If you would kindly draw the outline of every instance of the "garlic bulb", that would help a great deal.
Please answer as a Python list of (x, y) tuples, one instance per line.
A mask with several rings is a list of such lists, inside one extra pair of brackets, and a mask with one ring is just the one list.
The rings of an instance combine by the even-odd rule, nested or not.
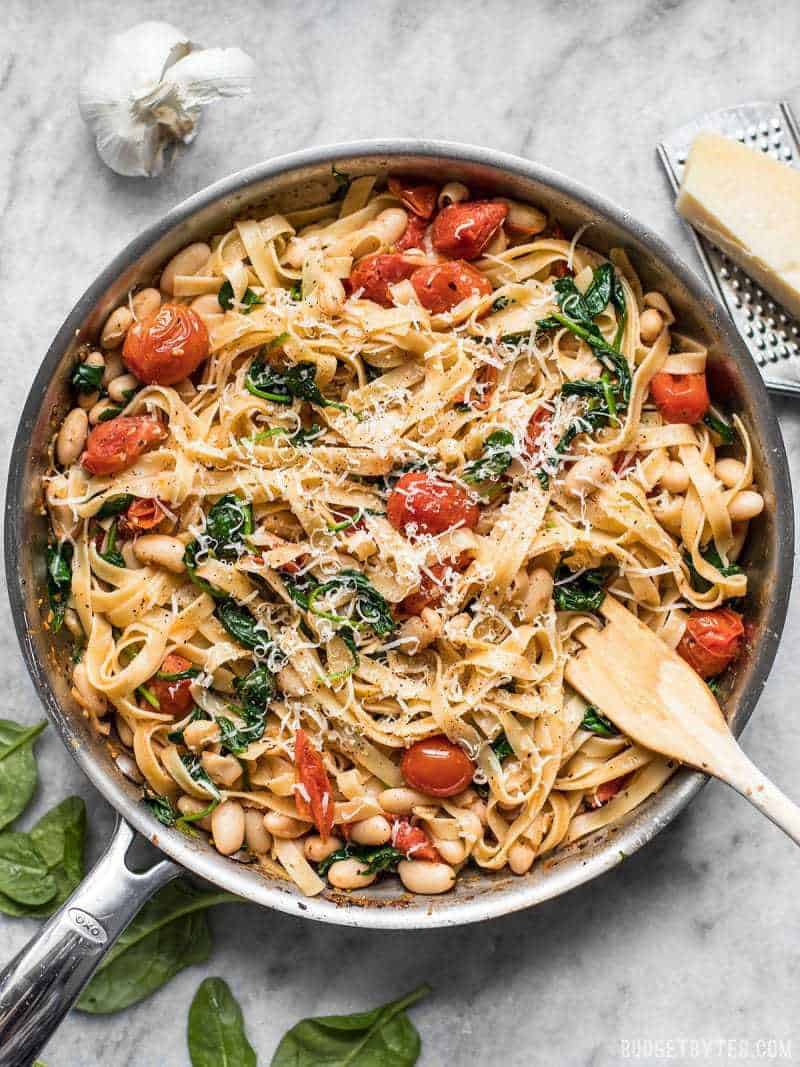
[(148, 21), (111, 38), (103, 53), (85, 74), (80, 87), (79, 100), (81, 115), (94, 134), (98, 151), (104, 162), (117, 173), (128, 176), (156, 176), (163, 170), (166, 150), (177, 142), (189, 143), (195, 138), (202, 107), (223, 97), (244, 95), (250, 92), (255, 72), (255, 62), (239, 48), (199, 49), (182, 31), (164, 22)]

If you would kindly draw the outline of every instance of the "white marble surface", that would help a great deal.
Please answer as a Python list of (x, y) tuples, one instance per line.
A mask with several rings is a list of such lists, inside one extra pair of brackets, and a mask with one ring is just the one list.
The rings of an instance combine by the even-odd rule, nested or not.
[[(0, 280), (4, 325), (0, 377), (0, 429), (6, 457), (19, 411), (40, 358), (74, 300), (115, 251), (176, 201), (231, 171), (284, 151), (335, 140), (397, 135), (430, 136), (490, 145), (540, 161), (582, 179), (644, 218), (690, 259), (692, 250), (671, 208), (653, 150), (660, 133), (711, 107), (791, 93), (796, 78), (800, 7), (795, 0), (630, 0), (608, 3), (445, 1), (434, 3), (203, 0), (109, 4), (101, 0), (6, 0), (0, 13)], [(625, 1061), (625, 1039), (748, 1040), (750, 1047), (700, 1049), (699, 1062), (759, 1063), (759, 1038), (793, 1043), (787, 1062), (800, 1062), (797, 1010), (797, 854), (789, 841), (722, 786), (714, 784), (655, 842), (603, 879), (530, 912), (464, 930), (381, 934), (317, 926), (248, 905), (220, 907), (212, 917), (217, 949), (208, 965), (187, 970), (151, 1000), (115, 1018), (70, 1017), (44, 1053), (48, 1067), (177, 1067), (188, 1064), (184, 1035), (187, 1006), (202, 976), (224, 975), (242, 1002), (252, 1042), (266, 1064), (282, 1032), (301, 1015), (358, 1010), (428, 980), (436, 993), (413, 1012), (423, 1038), (422, 1067), (487, 1063), (608, 1067)], [(100, 165), (77, 113), (76, 90), (82, 66), (111, 32), (145, 18), (167, 17), (204, 43), (245, 45), (263, 72), (254, 98), (224, 105), (210, 116), (197, 143), (169, 174), (157, 181), (119, 179)], [(773, 673), (744, 742), (753, 759), (798, 797), (796, 693), (800, 690), (800, 588)], [(110, 814), (50, 732), (38, 745), (44, 780), (33, 815), (71, 791), (88, 800), (93, 855), (109, 832)], [(31, 722), (41, 714), (15, 643), (7, 608), (0, 607), (0, 713)], [(777, 404), (796, 476), (800, 475), (800, 413), (791, 402)], [(0, 919), (0, 958), (9, 958), (34, 930), (32, 922)], [(671, 1046), (671, 1063), (697, 1063), (690, 1050)]]

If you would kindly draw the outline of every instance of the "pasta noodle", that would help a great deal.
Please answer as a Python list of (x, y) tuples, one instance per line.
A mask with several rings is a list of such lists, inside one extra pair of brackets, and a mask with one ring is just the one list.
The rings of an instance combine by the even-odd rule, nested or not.
[[(305, 894), (366, 885), (380, 873), (409, 863), (526, 872), (537, 858), (623, 817), (664, 784), (676, 767), (630, 741), (564, 685), (564, 663), (578, 648), (572, 633), (595, 614), (609, 590), (708, 679), (724, 670), (741, 646), (740, 616), (724, 604), (747, 594), (747, 577), (737, 564), (749, 520), (761, 510), (746, 427), (707, 405), (704, 347), (671, 328), (675, 318), (663, 294), (644, 293), (631, 263), (619, 249), (606, 259), (527, 205), (470, 199), (466, 187), (391, 180), (386, 191), (370, 176), (350, 182), (342, 199), (305, 212), (242, 220), (210, 242), (207, 259), (194, 274), (178, 274), (154, 315), (183, 317), (181, 340), (148, 349), (155, 319), (131, 325), (121, 357), (140, 383), (107, 422), (94, 412), (64, 422), (45, 489), (54, 537), (49, 551), (54, 630), (63, 617), (84, 643), (72, 694), (102, 732), (131, 747), (154, 812), (187, 832), (226, 802), (256, 813), (267, 831), (216, 845), (293, 882)], [(82, 411), (99, 400), (87, 351), (73, 378)], [(354, 857), (363, 865), (355, 881), (338, 865)], [(199, 360), (185, 362), (205, 336)]]

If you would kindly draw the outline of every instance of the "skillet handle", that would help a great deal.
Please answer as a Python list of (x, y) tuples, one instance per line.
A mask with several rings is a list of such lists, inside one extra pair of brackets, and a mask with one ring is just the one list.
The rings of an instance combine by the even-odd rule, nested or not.
[(161, 887), (181, 873), (181, 867), (165, 859), (146, 871), (137, 873), (127, 869), (125, 858), (136, 833), (125, 821), (118, 817), (113, 837), (105, 853), (72, 895), (0, 974), (0, 1066), (5, 1067), (28, 1067), (72, 1007), (109, 950), (147, 900)]

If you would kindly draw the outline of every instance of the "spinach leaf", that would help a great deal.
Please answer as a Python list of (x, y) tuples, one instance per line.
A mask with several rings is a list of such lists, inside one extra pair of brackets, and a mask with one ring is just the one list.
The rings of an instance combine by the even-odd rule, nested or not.
[(185, 566), (191, 582), (204, 592), (216, 599), (222, 599), (227, 598), (228, 594), (218, 589), (206, 580), (199, 577), (196, 572), (198, 564), (196, 558), (200, 546), (196, 540), (187, 544), (183, 558)]
[(734, 425), (709, 411), (703, 418), (703, 422), (715, 433), (720, 437), (723, 444), (728, 445), (733, 443), (735, 436), (735, 429)]
[(506, 309), (513, 301), (507, 296), (500, 296), (495, 300), (491, 306), (491, 312), (495, 313)]
[(271, 643), (271, 639), (267, 631), (263, 629), (248, 609), (244, 608), (230, 597), (219, 602), (216, 608), (216, 616), (228, 634), (245, 647), (254, 651), (265, 650)]
[(50, 875), (46, 862), (39, 853), (30, 834), (7, 830), (0, 834), (0, 892), (21, 904), (30, 905), (43, 905), (57, 894), (57, 886), (54, 878)]
[(343, 411), (350, 411), (349, 405), (329, 400), (323, 396), (316, 382), (316, 364), (308, 362), (299, 363), (282, 370), (273, 367), (262, 359), (256, 359), (251, 364), (245, 380), (245, 386), (252, 395), (284, 405), (290, 405), (293, 399), (304, 400), (323, 408), (333, 408)]
[(296, 604), (305, 610), (309, 610), (309, 597), (319, 586), (318, 581), (309, 573), (298, 575), (291, 575), (287, 573), (280, 574), (289, 595)]
[(506, 733), (502, 733), (491, 742), (491, 747), (500, 762), (508, 757), (513, 755), (514, 751), (505, 734)]
[(46, 727), (48, 722), (43, 721), (34, 726), (27, 727), (5, 719), (0, 719), (0, 829), (8, 825), (24, 811), (33, 795), (37, 784), (37, 769), (33, 751), (35, 741)]
[(118, 494), (109, 498), (102, 504), (95, 517), (99, 519), (118, 515), (127, 510), (135, 498), (132, 494)]
[(614, 267), (609, 263), (604, 263), (594, 270), (592, 281), (582, 297), (590, 319), (593, 319), (601, 313), (611, 301), (615, 277)]
[(351, 858), (358, 859), (363, 865), (361, 874), (376, 874), (382, 871), (393, 870), (401, 860), (406, 858), (405, 854), (391, 845), (373, 846), (364, 846), (348, 843), (327, 857), (317, 865), (317, 871), (321, 876), (327, 874), (332, 864), (340, 860)]
[(290, 289), (290, 295), (293, 300), (297, 302), (301, 301), (303, 299), (302, 286), (302, 280), (298, 279), (292, 285)]
[(471, 485), (478, 485), (482, 483), (497, 483), (502, 478), (514, 457), (514, 435), (508, 430), (500, 429), (491, 433), (485, 440), (481, 457), (467, 464), (461, 479)]
[(192, 1001), (189, 1012), (187, 1040), (192, 1067), (256, 1067), (256, 1054), (246, 1037), (241, 1009), (227, 985), (221, 978), (214, 977), (203, 980)]
[(246, 709), (254, 709), (259, 711), (264, 710), (275, 694), (275, 679), (271, 672), (264, 666), (259, 666), (250, 671), (244, 678), (235, 678), (234, 687)]
[(78, 363), (75, 367), (71, 379), (72, 386), (80, 393), (85, 394), (90, 394), (99, 391), (101, 387), (104, 370), (104, 366), (95, 366), (84, 363)]
[(254, 526), (251, 504), (233, 493), (228, 493), (221, 497), (210, 509), (206, 518), (205, 532), (211, 542), (210, 549), (215, 557), (228, 561), (235, 560), (246, 551), (245, 539), (253, 533)]
[(71, 582), (72, 578), (71, 565), (73, 550), (72, 544), (65, 541), (57, 545), (49, 544), (46, 551), (47, 581), (49, 603), (52, 614), (51, 629), (55, 635), (62, 627), (67, 601), (71, 593)]
[(417, 1062), (421, 1047), (419, 1034), (406, 1015), (406, 1009), (431, 992), (430, 986), (424, 984), (402, 998), (369, 1011), (342, 1016), (327, 1016), (303, 1019), (288, 1031), (281, 1041), (271, 1061), (271, 1067), (318, 1067), (323, 1063), (328, 1067), (413, 1067)]
[(579, 573), (572, 580), (570, 577), (572, 573), (568, 567), (560, 565), (555, 576), (554, 599), (557, 610), (565, 611), (597, 612), (605, 597), (605, 587), (611, 577), (611, 569), (607, 567), (587, 569)]
[(80, 797), (69, 797), (46, 813), (32, 829), (28, 836), (31, 844), (44, 864), (50, 878), (56, 886), (56, 893), (41, 904), (20, 903), (4, 892), (0, 893), (0, 912), (17, 917), (48, 917), (68, 898), (83, 878), (85, 827), (85, 805)]
[(121, 554), (116, 548), (117, 540), (117, 521), (116, 517), (112, 522), (108, 531), (104, 550), (99, 553), (100, 557), (111, 565), (117, 567), (122, 568), (126, 567), (125, 561)]
[(220, 792), (216, 784), (212, 781), (202, 765), (199, 757), (193, 754), (182, 754), (180, 758), (189, 775), (203, 791), (216, 800), (221, 800)]
[[(234, 293), (232, 285), (227, 279), (222, 285), (218, 293), (218, 301), (223, 310), (227, 311), (232, 309), (234, 301)], [(245, 291), (242, 298), (241, 303), (244, 307), (243, 314), (249, 314), (253, 307), (264, 303), (263, 298), (261, 297), (248, 287)]]
[(325, 433), (325, 428), (314, 422), (308, 429), (301, 427), (293, 434), (288, 438), (289, 442), (297, 448), (306, 447), (310, 447), (314, 441)]
[(585, 710), (584, 717), (581, 724), (581, 728), (593, 732), (599, 736), (608, 737), (617, 736), (618, 732), (611, 721), (601, 714), (597, 708), (593, 705), (589, 705)]
[(332, 165), (332, 175), (336, 184), (336, 188), (331, 198), (334, 201), (343, 200), (348, 192), (352, 180), (349, 175), (338, 170), (335, 165)]
[(172, 673), (159, 670), (155, 675), (156, 679), (173, 682), (192, 679), (198, 677), (201, 672), (199, 667), (191, 667), (181, 671)]
[[(343, 569), (337, 575), (313, 589), (308, 596), (308, 608), (313, 614), (338, 624), (352, 626), (358, 628), (369, 626), (377, 637), (384, 637), (394, 632), (397, 626), (390, 606), (385, 599), (371, 584), (364, 574), (354, 569)], [(357, 622), (317, 607), (317, 599), (331, 592), (353, 593), (355, 614), (359, 617)]]
[[(718, 570), (724, 578), (743, 573), (742, 568), (734, 562), (724, 565), (713, 541), (700, 550), (700, 556)], [(701, 593), (708, 591), (713, 584), (698, 573), (694, 566), (690, 553), (685, 553), (684, 558), (690, 573), (690, 583), (693, 589)]]
[(168, 827), (173, 827), (179, 818), (179, 813), (173, 805), (169, 797), (157, 795), (146, 795), (143, 799), (144, 803), (159, 822)]
[(219, 903), (236, 902), (241, 899), (226, 892), (198, 889), (182, 880), (172, 883), (161, 890), (147, 903), (110, 951), (76, 1004), (79, 1010), (94, 1014), (106, 1014), (121, 1010), (144, 999), (165, 984), (185, 967), (205, 961), (209, 957), (212, 944), (204, 910)]

